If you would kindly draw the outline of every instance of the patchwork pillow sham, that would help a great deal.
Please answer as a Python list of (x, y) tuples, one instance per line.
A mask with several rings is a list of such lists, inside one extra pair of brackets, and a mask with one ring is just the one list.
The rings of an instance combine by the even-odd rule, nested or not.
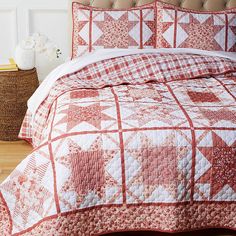
[(157, 30), (156, 37), (156, 48), (191, 48), (214, 51), (221, 51), (236, 52), (236, 9), (216, 12), (205, 12), (193, 11), (177, 7), (167, 4), (159, 2), (156, 2), (156, 26)]
[(97, 49), (110, 48), (155, 48), (155, 3), (147, 4), (142, 6), (124, 10), (104, 9), (96, 8), (88, 6), (85, 6), (77, 2), (72, 2), (72, 58), (82, 56)]

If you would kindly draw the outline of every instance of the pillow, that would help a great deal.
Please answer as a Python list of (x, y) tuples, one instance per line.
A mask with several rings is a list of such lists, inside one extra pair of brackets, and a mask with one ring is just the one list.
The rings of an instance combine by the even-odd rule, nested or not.
[(193, 11), (177, 7), (163, 3), (157, 1), (156, 6), (156, 15), (157, 13), (156, 22), (157, 31), (156, 38), (156, 48), (192, 48), (213, 51), (221, 51), (236, 52), (236, 9), (216, 12), (205, 12)]
[(86, 6), (74, 1), (72, 4), (72, 59), (81, 56), (98, 49), (107, 48), (155, 48), (155, 3), (148, 4), (138, 7), (123, 10), (105, 9), (97, 8)]

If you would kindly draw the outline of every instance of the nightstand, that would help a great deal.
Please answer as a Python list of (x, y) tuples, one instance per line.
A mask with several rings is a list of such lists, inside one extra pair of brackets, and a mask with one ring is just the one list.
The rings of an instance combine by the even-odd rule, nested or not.
[(0, 72), (0, 140), (9, 141), (14, 141), (18, 140), (18, 134), (27, 109), (27, 101), (38, 87), (39, 83), (36, 69), (35, 69), (25, 71), (21, 70), (14, 72)]

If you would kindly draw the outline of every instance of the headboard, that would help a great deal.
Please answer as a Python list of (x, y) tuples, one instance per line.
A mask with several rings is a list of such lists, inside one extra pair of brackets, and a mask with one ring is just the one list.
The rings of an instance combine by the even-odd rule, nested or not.
[[(232, 8), (236, 7), (236, 0), (162, 0), (162, 2), (164, 2), (172, 4), (180, 7), (189, 9), (193, 10), (210, 11), (218, 11)], [(156, 1), (154, 0), (76, 0), (76, 1), (88, 6), (92, 6), (100, 8), (115, 9), (125, 9), (137, 6), (139, 6)]]

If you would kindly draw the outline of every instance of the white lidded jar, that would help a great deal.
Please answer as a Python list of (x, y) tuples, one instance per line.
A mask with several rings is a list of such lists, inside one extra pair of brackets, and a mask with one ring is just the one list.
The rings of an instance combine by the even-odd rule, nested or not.
[(30, 70), (34, 68), (35, 66), (35, 42), (32, 40), (25, 40), (16, 47), (15, 54), (15, 59), (16, 63), (21, 70)]
[(33, 49), (28, 49), (22, 48), (19, 44), (16, 48), (15, 53), (15, 61), (18, 66), (19, 69), (24, 70), (30, 70), (34, 68), (35, 66), (35, 50)]

